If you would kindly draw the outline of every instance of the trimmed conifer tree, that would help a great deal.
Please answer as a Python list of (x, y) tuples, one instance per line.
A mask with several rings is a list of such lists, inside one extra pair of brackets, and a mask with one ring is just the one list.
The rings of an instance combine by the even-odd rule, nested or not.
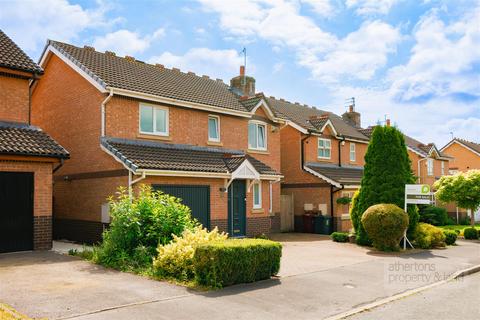
[[(361, 245), (371, 245), (371, 241), (368, 237), (362, 225), (361, 220), (363, 213), (371, 206), (376, 204), (385, 203), (394, 204), (402, 208), (404, 208), (405, 184), (410, 184), (415, 182), (415, 178), (411, 169), (411, 162), (407, 150), (403, 134), (398, 129), (388, 126), (378, 126), (374, 129), (365, 157), (365, 162), (364, 173), (362, 178), (360, 191), (358, 197), (352, 206), (351, 215), (352, 222), (355, 227), (357, 243)], [(412, 236), (419, 219), (417, 207), (413, 207), (408, 210), (410, 224), (409, 222), (408, 234)]]

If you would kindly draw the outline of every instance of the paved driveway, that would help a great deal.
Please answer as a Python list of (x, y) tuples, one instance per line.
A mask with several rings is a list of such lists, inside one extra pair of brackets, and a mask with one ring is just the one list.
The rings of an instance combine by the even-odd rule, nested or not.
[[(282, 259), (281, 277), (253, 284), (235, 286), (214, 292), (200, 293), (166, 283), (154, 281), (133, 275), (109, 270), (78, 259), (51, 252), (35, 252), (0, 255), (0, 300), (31, 316), (37, 317), (87, 319), (226, 319), (301, 319), (322, 318), (343, 312), (357, 306), (435, 281), (434, 275), (446, 276), (457, 270), (480, 263), (480, 244), (460, 241), (458, 246), (444, 250), (424, 251), (396, 256), (376, 254), (355, 245), (334, 243), (320, 236), (290, 235), (280, 235), (279, 239), (284, 243), (284, 255)], [(415, 266), (423, 267), (420, 271), (413, 274), (398, 269)], [(406, 276), (418, 276), (414, 280)], [(418, 275), (426, 276), (419, 280)]]

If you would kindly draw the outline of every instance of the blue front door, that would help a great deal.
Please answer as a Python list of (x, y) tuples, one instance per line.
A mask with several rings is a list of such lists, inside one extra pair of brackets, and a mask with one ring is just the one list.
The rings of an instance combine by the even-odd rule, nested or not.
[(229, 187), (228, 192), (228, 232), (231, 237), (241, 237), (246, 235), (246, 185), (245, 180), (234, 180)]

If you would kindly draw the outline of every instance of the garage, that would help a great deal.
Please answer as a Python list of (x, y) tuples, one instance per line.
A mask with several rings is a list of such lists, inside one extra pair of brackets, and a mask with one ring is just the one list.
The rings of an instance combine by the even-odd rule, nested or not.
[(183, 204), (184, 204), (190, 208), (192, 213), (193, 218), (197, 219), (203, 226), (210, 228), (210, 186), (206, 185), (152, 185), (153, 189), (160, 190), (165, 193), (181, 199)]
[(33, 250), (33, 173), (19, 172), (0, 172), (0, 202), (1, 206), (0, 217), (0, 253), (8, 252)]

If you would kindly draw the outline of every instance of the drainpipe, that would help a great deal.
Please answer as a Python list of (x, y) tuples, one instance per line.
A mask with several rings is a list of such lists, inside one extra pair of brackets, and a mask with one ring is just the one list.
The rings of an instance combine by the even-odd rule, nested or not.
[(341, 149), (342, 143), (346, 142), (345, 141), (345, 137), (343, 136), (341, 136), (341, 140), (338, 141), (338, 163), (339, 167), (342, 167), (341, 158)]
[[(332, 184), (331, 187), (331, 198), (330, 196), (331, 212), (332, 222), (333, 226), (335, 226), (334, 221), (334, 195), (335, 193), (344, 189), (344, 185), (342, 183), (341, 187), (334, 190), (334, 186)], [(332, 230), (332, 231), (337, 231), (333, 229), (335, 229), (336, 228), (332, 228)]]
[(106, 105), (113, 95), (113, 90), (114, 89), (110, 88), (110, 92), (109, 94), (104, 100), (101, 104), (101, 137), (103, 137), (105, 136), (106, 118)]
[(133, 180), (132, 171), (129, 170), (128, 181), (128, 190), (130, 199), (132, 199), (133, 189), (133, 185), (142, 180), (146, 178), (146, 173), (147, 172), (143, 171), (141, 177), (137, 178), (138, 179)]
[(304, 166), (305, 160), (304, 149), (304, 141), (306, 141), (312, 135), (309, 133), (308, 132), (307, 136), (301, 139), (301, 169), (305, 171)]
[(64, 160), (62, 157), (60, 160), (60, 164), (58, 166), (53, 169), (52, 174), (59, 170), (64, 164)]
[(423, 161), (427, 160), (429, 158), (422, 158), (424, 159), (419, 159), (417, 165), (418, 163), (418, 172), (417, 170), (418, 178), (418, 183), (421, 183), (421, 167), (420, 163)]

